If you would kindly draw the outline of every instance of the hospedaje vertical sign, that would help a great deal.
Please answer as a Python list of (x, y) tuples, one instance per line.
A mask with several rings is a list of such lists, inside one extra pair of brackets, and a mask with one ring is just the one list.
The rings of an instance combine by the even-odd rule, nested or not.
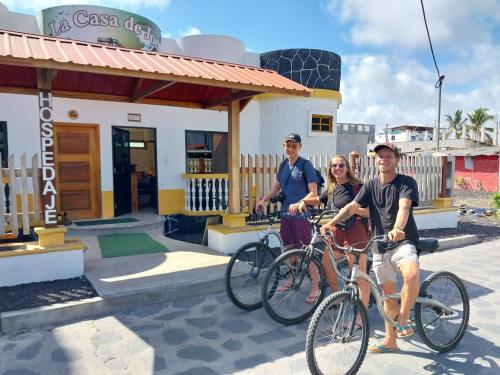
[(52, 95), (51, 91), (40, 89), (38, 93), (39, 115), (41, 143), (41, 158), (42, 180), (42, 206), (44, 210), (44, 221), (46, 227), (53, 227), (57, 226), (56, 198), (55, 177), (54, 146), (53, 116)]
[(152, 51), (157, 51), (161, 38), (161, 31), (155, 23), (146, 18), (136, 14), (112, 8), (88, 5), (69, 5), (52, 7), (42, 10), (41, 15), (42, 28), (45, 35), (85, 41), (119, 47)]

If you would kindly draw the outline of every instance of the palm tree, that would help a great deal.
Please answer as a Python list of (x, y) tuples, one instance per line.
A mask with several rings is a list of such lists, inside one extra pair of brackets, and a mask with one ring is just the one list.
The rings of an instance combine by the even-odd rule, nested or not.
[(485, 127), (484, 124), (488, 121), (493, 120), (496, 118), (488, 113), (489, 109), (480, 107), (480, 108), (475, 109), (472, 113), (468, 113), (467, 116), (470, 124), (467, 128), (471, 131), (475, 140), (480, 140), (482, 131), (485, 136), (487, 144), (493, 144), (493, 137), (487, 132), (492, 132), (495, 130), (490, 127)]
[(461, 139), (464, 129), (464, 124), (467, 120), (466, 118), (462, 119), (462, 111), (457, 109), (453, 116), (449, 114), (448, 114), (444, 116), (449, 126), (446, 132), (446, 136), (447, 138), (452, 134), (454, 134), (456, 140), (457, 139)]

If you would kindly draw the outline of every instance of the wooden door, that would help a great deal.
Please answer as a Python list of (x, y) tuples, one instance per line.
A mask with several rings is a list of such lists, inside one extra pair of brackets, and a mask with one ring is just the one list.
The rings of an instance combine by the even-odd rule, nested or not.
[(100, 191), (100, 166), (99, 129), (98, 125), (57, 123), (54, 126), (54, 149), (56, 169), (57, 212), (68, 212), (69, 218), (73, 219), (96, 218), (101, 216)]
[(112, 128), (113, 152), (113, 173), (114, 189), (115, 216), (122, 215), (131, 212), (132, 207), (131, 202), (131, 170), (130, 147), (130, 135), (129, 131), (115, 127)]

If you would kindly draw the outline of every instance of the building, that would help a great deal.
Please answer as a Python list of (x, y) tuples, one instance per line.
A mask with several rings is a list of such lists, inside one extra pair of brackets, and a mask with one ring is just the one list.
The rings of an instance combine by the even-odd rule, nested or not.
[(433, 134), (434, 128), (432, 127), (420, 126), (406, 125), (402, 125), (404, 126), (387, 127), (379, 130), (375, 137), (376, 143), (391, 142), (395, 143), (402, 142), (433, 141)]
[(337, 143), (336, 154), (347, 155), (353, 151), (360, 153), (364, 152), (367, 144), (375, 142), (375, 125), (371, 124), (338, 123), (337, 129), (339, 142)]
[[(284, 136), (292, 131), (302, 134), (304, 153), (336, 153), (338, 141), (337, 111), (342, 99), (340, 92), (341, 58), (333, 52), (311, 49), (286, 49), (259, 54), (247, 51), (243, 42), (229, 36), (195, 35), (178, 39), (162, 38), (160, 26), (142, 16), (120, 10), (96, 6), (68, 5), (45, 9), (37, 17), (10, 11), (0, 3), (0, 29), (4, 30), (0, 44), (0, 62), (3, 72), (0, 76), (0, 149), (4, 162), (8, 155), (39, 154), (53, 146), (55, 162), (54, 184), (56, 212), (66, 211), (73, 218), (115, 217), (135, 209), (148, 209), (163, 215), (186, 212), (191, 194), (203, 194), (190, 184), (194, 174), (213, 174), (220, 183), (218, 192), (222, 197), (238, 190), (238, 186), (229, 186), (241, 153), (279, 153)], [(54, 128), (53, 141), (42, 136), (40, 128), (41, 92), (47, 85), (51, 90), (51, 118)], [(239, 207), (230, 205), (229, 211), (238, 211)], [(222, 211), (218, 204), (212, 211)], [(69, 40), (83, 41), (74, 45)]]

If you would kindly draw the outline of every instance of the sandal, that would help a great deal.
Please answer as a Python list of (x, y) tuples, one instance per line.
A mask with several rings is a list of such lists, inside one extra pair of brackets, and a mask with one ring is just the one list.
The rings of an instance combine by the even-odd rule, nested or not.
[[(362, 329), (362, 323), (360, 322), (356, 322), (354, 325), (353, 332), (357, 331)], [(348, 330), (350, 326), (351, 323), (349, 322), (345, 322), (343, 325), (344, 330)]]
[(382, 344), (377, 344), (372, 346), (373, 345), (368, 346), (368, 352), (377, 354), (390, 353), (399, 352), (400, 350), (400, 348), (396, 346), (395, 348), (388, 347)]
[(397, 327), (395, 329), (396, 334), (398, 338), (408, 338), (412, 336), (413, 336), (414, 332), (413, 328), (408, 324), (404, 325), (402, 325), (398, 323)]
[(287, 282), (283, 285), (277, 288), (276, 291), (279, 292), (285, 292), (291, 289), (293, 285), (294, 281), (293, 277), (292, 279), (287, 280)]
[(320, 291), (315, 292), (317, 293), (312, 293), (307, 296), (305, 300), (306, 303), (311, 304), (315, 304), (318, 299), (321, 293)]

